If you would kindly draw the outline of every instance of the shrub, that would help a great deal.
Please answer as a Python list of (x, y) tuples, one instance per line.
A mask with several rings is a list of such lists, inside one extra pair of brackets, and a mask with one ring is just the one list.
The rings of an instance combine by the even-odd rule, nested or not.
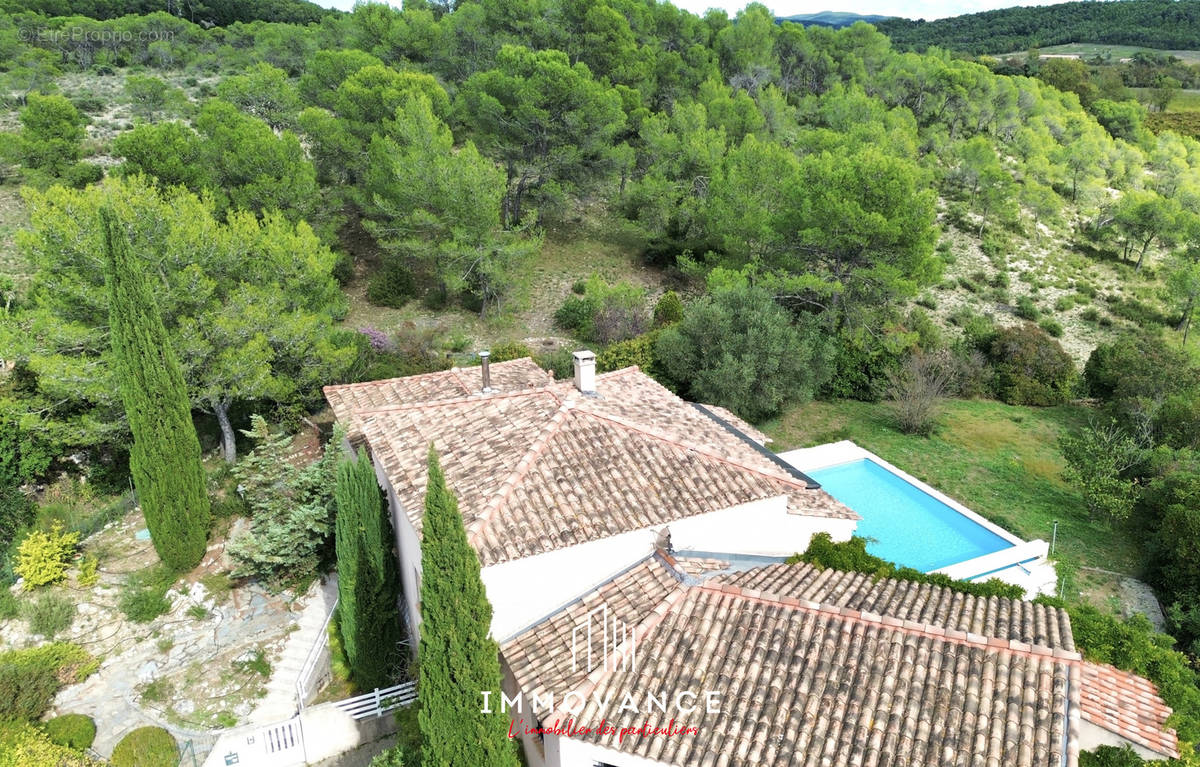
[(114, 767), (176, 767), (179, 758), (177, 744), (169, 732), (161, 727), (141, 727), (127, 734), (115, 747), (110, 761)]
[(14, 570), (20, 576), (25, 579), (25, 588), (31, 589), (59, 581), (64, 577), (79, 540), (78, 533), (64, 532), (61, 524), (56, 524), (49, 532), (37, 531), (31, 532), (20, 545)]
[(1060, 322), (1050, 317), (1046, 317), (1039, 321), (1038, 326), (1053, 338), (1061, 338), (1064, 334), (1064, 328)]
[(905, 433), (927, 435), (933, 432), (941, 412), (941, 407), (950, 385), (950, 374), (943, 362), (933, 356), (918, 353), (909, 356), (896, 372), (889, 376), (890, 385), (891, 409), (901, 430)]
[(644, 372), (653, 376), (656, 369), (654, 350), (655, 341), (658, 335), (657, 330), (642, 335), (608, 345), (597, 357), (597, 368), (599, 372), (606, 372), (636, 365)]
[(564, 380), (573, 377), (573, 358), (571, 350), (566, 348), (562, 348), (535, 355), (534, 360), (540, 367), (552, 373), (556, 380)]
[(1062, 312), (1070, 310), (1075, 304), (1074, 298), (1068, 295), (1065, 295), (1060, 297), (1055, 301), (1054, 306), (1055, 311)]
[(496, 345), (490, 349), (492, 362), (501, 362), (533, 356), (532, 350), (526, 344), (519, 342), (509, 342)]
[[(36, 512), (34, 504), (13, 484), (7, 485), (0, 481), (0, 541), (4, 541), (6, 547), (10, 541), (14, 540), (20, 530), (33, 522)], [(0, 436), (0, 448), (3, 448), (3, 438)]]
[(39, 719), (49, 706), (61, 686), (81, 681), (96, 670), (99, 662), (77, 645), (65, 643), (53, 643), (30, 649), (14, 650), (0, 653), (0, 719), (19, 719), (33, 721)]
[(1082, 320), (1089, 323), (1096, 323), (1099, 321), (1100, 317), (1098, 310), (1094, 307), (1087, 307), (1080, 315)]
[(100, 767), (100, 763), (65, 746), (54, 743), (44, 731), (27, 722), (0, 720), (0, 767)]
[(416, 286), (411, 271), (401, 256), (390, 255), (385, 257), (381, 266), (368, 280), (367, 299), (374, 304), (395, 308), (401, 308), (416, 295)]
[(996, 371), (996, 391), (1001, 400), (1009, 404), (1044, 406), (1059, 404), (1067, 400), (1075, 374), (1073, 361), (1058, 342), (1036, 326), (1028, 324), (1022, 326), (1002, 329), (995, 334), (988, 346), (988, 355)]
[(80, 586), (89, 587), (93, 586), (97, 583), (99, 578), (98, 571), (99, 560), (95, 555), (84, 556), (80, 563), (77, 581)]
[(1082, 751), (1079, 756), (1079, 767), (1139, 767), (1145, 763), (1137, 753), (1128, 745), (1120, 747), (1100, 745), (1093, 751)]
[(99, 165), (87, 162), (78, 162), (67, 168), (63, 176), (64, 183), (72, 188), (81, 189), (98, 182), (104, 178), (103, 168)]
[(49, 720), (45, 725), (45, 731), (52, 742), (81, 751), (88, 748), (93, 744), (96, 734), (96, 726), (91, 717), (81, 714), (65, 714)]
[(0, 620), (12, 619), (20, 616), (20, 604), (15, 595), (7, 588), (0, 588)]
[(54, 594), (44, 594), (26, 607), (26, 617), (31, 633), (49, 638), (53, 637), (69, 628), (74, 619), (76, 611), (75, 603), (68, 598)]
[(582, 341), (606, 344), (636, 336), (647, 329), (648, 319), (645, 307), (645, 290), (626, 281), (611, 285), (595, 274), (585, 283), (584, 295), (569, 295), (555, 315), (555, 322), (560, 328), (575, 333)]
[(661, 330), (654, 347), (654, 355), (668, 378), (685, 387), (694, 399), (723, 406), (752, 421), (776, 414), (784, 403), (808, 399), (828, 376), (829, 342), (815, 325), (795, 325), (789, 313), (776, 303), (770, 291), (744, 284), (722, 288), (687, 306), (683, 321)]
[(1021, 587), (995, 579), (979, 582), (960, 581), (943, 574), (926, 574), (912, 568), (902, 567), (870, 554), (866, 550), (867, 540), (856, 536), (845, 542), (834, 543), (829, 533), (821, 532), (813, 535), (805, 552), (796, 554), (787, 560), (787, 564), (807, 563), (819, 569), (830, 569), (868, 574), (877, 579), (886, 578), (937, 585), (954, 591), (981, 597), (997, 597), (1013, 599), (1022, 599), (1025, 593)]
[(661, 327), (673, 324), (682, 320), (684, 309), (682, 301), (676, 292), (668, 289), (658, 300), (653, 310), (653, 322), (655, 327)]
[(938, 305), (936, 298), (931, 295), (925, 295), (916, 299), (916, 304), (930, 310), (936, 310)]
[(129, 620), (139, 623), (148, 623), (171, 609), (171, 602), (165, 598), (166, 593), (175, 580), (175, 574), (164, 566), (136, 572), (130, 575), (119, 599), (119, 607)]
[(1014, 314), (1019, 317), (1031, 321), (1036, 321), (1041, 314), (1031, 297), (1027, 295), (1023, 295), (1018, 298)]

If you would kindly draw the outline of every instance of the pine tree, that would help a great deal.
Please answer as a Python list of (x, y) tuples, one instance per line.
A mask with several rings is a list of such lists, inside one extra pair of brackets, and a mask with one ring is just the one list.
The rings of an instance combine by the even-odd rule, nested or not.
[(344, 648), (354, 680), (364, 690), (388, 686), (394, 679), (403, 631), (398, 606), (400, 594), (399, 577), (393, 546), (393, 533), (371, 462), (361, 448), (355, 461), (344, 461), (339, 467), (336, 495), (338, 513), (335, 528), (335, 540), (339, 577), (339, 624)]
[[(469, 542), (453, 493), (448, 489), (435, 451), (430, 447), (429, 474), (423, 525), (419, 694), (421, 702), (418, 717), (422, 738), (421, 767), (518, 767), (514, 744), (507, 736), (507, 717), (497, 712), (501, 679), (497, 644), (488, 636), (492, 613), (480, 576), (480, 563)], [(482, 714), (483, 691), (492, 691), (493, 714)]]
[(132, 475), (154, 546), (164, 564), (177, 571), (189, 570), (199, 563), (205, 552), (210, 508), (198, 439), (192, 420), (188, 397), (180, 366), (171, 346), (159, 312), (140, 267), (132, 255), (120, 221), (109, 207), (99, 211), (103, 231), (110, 305), (110, 329), (120, 391), (134, 439), (129, 455)]

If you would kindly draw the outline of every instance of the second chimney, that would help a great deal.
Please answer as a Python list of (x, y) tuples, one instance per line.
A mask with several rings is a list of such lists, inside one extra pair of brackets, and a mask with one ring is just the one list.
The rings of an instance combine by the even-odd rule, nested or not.
[(493, 391), (490, 385), (490, 351), (485, 350), (479, 352), (479, 357), (481, 361), (482, 379), (482, 393), (490, 393)]
[(575, 386), (581, 393), (592, 394), (596, 393), (595, 376), (596, 357), (591, 350), (582, 350), (573, 353), (574, 379)]

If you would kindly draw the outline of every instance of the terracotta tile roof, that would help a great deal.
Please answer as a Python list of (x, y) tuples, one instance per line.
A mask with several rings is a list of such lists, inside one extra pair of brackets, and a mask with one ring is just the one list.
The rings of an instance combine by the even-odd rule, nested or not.
[(872, 613), (886, 614), (896, 618), (1005, 640), (1068, 650), (1075, 650), (1069, 619), (1065, 611), (1028, 601), (995, 597), (981, 598), (933, 585), (894, 579), (878, 579), (859, 573), (816, 568), (803, 563), (795, 565), (774, 565), (717, 577), (721, 582), (782, 597), (791, 597)]
[(674, 555), (673, 557), (675, 568), (682, 573), (693, 576), (709, 576), (725, 570), (731, 566), (731, 562), (713, 557), (688, 556)]
[[(675, 724), (698, 729), (695, 733), (671, 736), (576, 735), (616, 750), (666, 764), (702, 767), (748, 767), (762, 765), (878, 765), (963, 765), (1057, 767), (1072, 762), (1078, 743), (1072, 729), (1080, 663), (1078, 654), (1065, 649), (1019, 643), (901, 618), (907, 596), (883, 581), (875, 586), (891, 596), (872, 601), (883, 609), (880, 614), (734, 585), (719, 577), (697, 583), (673, 567), (674, 560), (660, 553), (583, 600), (593, 610), (609, 587), (639, 607), (621, 612), (637, 625), (636, 667), (613, 670), (598, 668), (588, 675), (562, 673), (564, 655), (570, 657), (570, 635), (587, 614), (583, 606), (568, 608), (503, 645), (502, 651), (523, 690), (578, 690), (590, 702), (574, 719), (578, 726), (595, 727), (602, 719), (615, 728), (661, 725), (658, 713), (621, 711), (616, 703), (602, 711), (598, 700), (654, 694), (712, 690), (720, 694), (720, 713), (683, 714)], [(572, 715), (561, 709), (541, 717), (544, 727)], [(667, 570), (686, 583), (675, 586), (660, 573)], [(1064, 747), (1073, 757), (1064, 762)], [(658, 596), (658, 607), (646, 606)]]
[(669, 597), (683, 589), (676, 573), (658, 557), (652, 556), (558, 611), (538, 624), (502, 644), (502, 657), (526, 695), (536, 694), (543, 697), (551, 690), (561, 694), (580, 685), (590, 672), (585, 663), (572, 664), (571, 638), (580, 639), (574, 627), (587, 627), (589, 614), (606, 604), (608, 608), (608, 621), (616, 620), (631, 626), (638, 625)]
[(1170, 758), (1178, 758), (1179, 752), (1175, 730), (1165, 725), (1172, 711), (1161, 699), (1154, 684), (1141, 677), (1105, 664), (1086, 662), (1082, 664), (1080, 700), (1082, 718), (1139, 745)]
[[(469, 535), (485, 566), (768, 498), (787, 496), (788, 510), (800, 515), (854, 519), (856, 515), (822, 490), (813, 490), (786, 469), (637, 370), (632, 368), (597, 376), (597, 396), (582, 395), (569, 381), (486, 395), (470, 394), (440, 399), (442, 390), (425, 382), (416, 388), (422, 393), (432, 391), (431, 399), (375, 406), (407, 385), (389, 382), (371, 395), (326, 390), (344, 411), (338, 417), (357, 425), (390, 480), (413, 524), (419, 531), (428, 445), (436, 445), (449, 485), (457, 492)], [(355, 397), (367, 407), (347, 405)]]
[(727, 409), (719, 406), (708, 404), (703, 404), (703, 407), (707, 409), (712, 413), (742, 432), (755, 441), (763, 445), (773, 441), (758, 429)]
[[(410, 404), (455, 399), (470, 395), (480, 395), (482, 387), (481, 366), (472, 366), (398, 378), (344, 385), (326, 386), (323, 390), (338, 420), (350, 428), (352, 441), (357, 443), (361, 435), (354, 417), (354, 412), (402, 404)], [(525, 358), (490, 364), (491, 387), (501, 393), (550, 385), (554, 382), (552, 375), (538, 366), (531, 358)]]

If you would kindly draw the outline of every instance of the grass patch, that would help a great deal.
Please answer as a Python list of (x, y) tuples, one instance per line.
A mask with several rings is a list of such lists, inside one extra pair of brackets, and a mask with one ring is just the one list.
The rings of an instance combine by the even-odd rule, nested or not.
[(942, 429), (929, 438), (904, 435), (895, 426), (886, 404), (853, 401), (815, 402), (796, 407), (761, 427), (780, 451), (848, 438), (957, 500), (973, 510), (1027, 540), (1039, 538), (1049, 541), (1055, 519), (1059, 522), (1056, 557), (1068, 564), (1094, 565), (1140, 576), (1145, 557), (1139, 538), (1088, 518), (1080, 494), (1060, 477), (1064, 462), (1056, 444), (1060, 433), (1087, 424), (1089, 409), (1070, 405), (1048, 408), (1015, 407), (992, 401), (956, 400), (948, 402)]
[(226, 573), (210, 573), (198, 578), (200, 582), (216, 604), (223, 604), (229, 600), (232, 591), (234, 587), (234, 580)]
[(66, 597), (56, 594), (45, 594), (40, 596), (34, 601), (27, 604), (25, 608), (25, 615), (31, 633), (51, 639), (68, 629), (74, 621), (76, 610), (76, 606), (74, 602)]
[(170, 610), (171, 605), (165, 596), (166, 592), (176, 580), (176, 575), (163, 565), (131, 573), (123, 589), (119, 602), (120, 609), (132, 622), (147, 623)]

